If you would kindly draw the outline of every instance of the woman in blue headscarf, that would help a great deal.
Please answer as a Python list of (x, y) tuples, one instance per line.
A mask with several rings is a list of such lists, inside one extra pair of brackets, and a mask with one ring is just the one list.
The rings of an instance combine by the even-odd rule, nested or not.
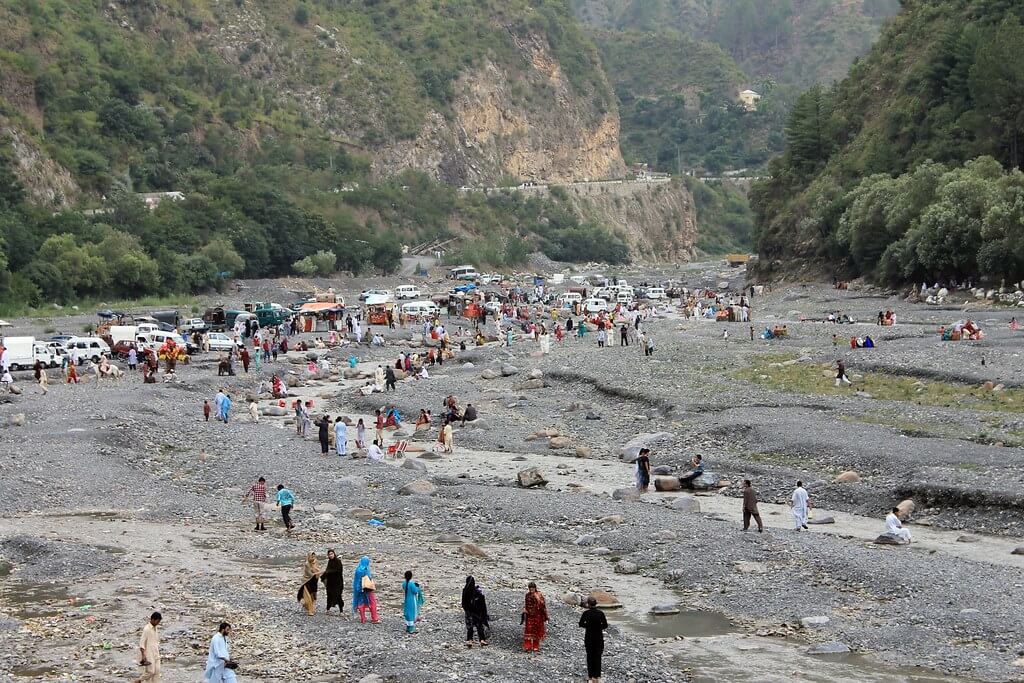
[(353, 613), (358, 612), (362, 623), (366, 623), (366, 611), (369, 607), (372, 623), (379, 623), (377, 608), (377, 602), (375, 594), (375, 584), (372, 579), (372, 573), (370, 567), (370, 560), (369, 556), (363, 556), (360, 560), (353, 577), (353, 598), (352, 603)]
[(418, 584), (412, 580), (413, 575), (412, 571), (406, 571), (403, 586), (403, 592), (404, 596), (403, 605), (403, 614), (407, 633), (412, 634), (416, 633), (416, 623), (419, 619), (420, 608), (424, 601), (422, 590)]

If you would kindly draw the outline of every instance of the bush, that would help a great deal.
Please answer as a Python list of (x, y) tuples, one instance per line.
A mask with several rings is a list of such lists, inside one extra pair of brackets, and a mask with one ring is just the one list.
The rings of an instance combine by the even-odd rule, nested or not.
[(326, 250), (321, 250), (298, 261), (293, 264), (293, 269), (298, 273), (307, 276), (319, 275), (320, 276), (327, 276), (333, 273), (337, 262), (337, 258), (335, 254)]
[(294, 19), (297, 24), (305, 26), (308, 23), (310, 16), (308, 8), (303, 4), (299, 4), (296, 8), (294, 14)]

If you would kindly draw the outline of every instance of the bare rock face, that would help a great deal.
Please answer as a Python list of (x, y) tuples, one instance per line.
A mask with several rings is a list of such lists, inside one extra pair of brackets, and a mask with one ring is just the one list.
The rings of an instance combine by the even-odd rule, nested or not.
[(834, 480), (835, 483), (857, 483), (861, 481), (860, 475), (856, 472), (851, 470), (852, 471), (845, 471), (839, 474)]
[(900, 520), (906, 520), (912, 515), (916, 507), (912, 499), (906, 499), (897, 505), (898, 512), (897, 514)]
[(521, 487), (530, 488), (544, 486), (548, 483), (539, 468), (533, 467), (519, 472), (517, 476), (518, 483)]

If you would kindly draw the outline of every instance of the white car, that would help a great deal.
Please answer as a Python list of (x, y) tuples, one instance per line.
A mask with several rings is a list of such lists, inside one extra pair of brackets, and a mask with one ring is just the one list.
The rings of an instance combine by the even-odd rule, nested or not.
[(389, 299), (391, 298), (392, 294), (390, 290), (378, 289), (369, 289), (364, 291), (360, 294), (359, 299), (363, 303), (370, 297), (377, 297)]
[(394, 292), (394, 296), (396, 300), (403, 300), (407, 299), (412, 300), (419, 299), (422, 295), (421, 290), (414, 285), (401, 285), (396, 288)]
[(72, 362), (79, 366), (89, 360), (98, 363), (103, 356), (109, 357), (111, 352), (109, 345), (104, 341), (98, 337), (72, 337), (65, 342), (65, 347)]
[(494, 300), (485, 303), (483, 307), (487, 312), (495, 316), (500, 315), (502, 308), (501, 302)]
[(588, 313), (608, 312), (608, 303), (604, 298), (589, 298), (584, 305), (584, 310)]
[(232, 338), (223, 333), (212, 332), (208, 335), (210, 350), (213, 351), (230, 351), (236, 346)]
[(649, 300), (662, 300), (667, 299), (666, 291), (662, 288), (658, 287), (654, 287), (646, 290), (645, 297)]

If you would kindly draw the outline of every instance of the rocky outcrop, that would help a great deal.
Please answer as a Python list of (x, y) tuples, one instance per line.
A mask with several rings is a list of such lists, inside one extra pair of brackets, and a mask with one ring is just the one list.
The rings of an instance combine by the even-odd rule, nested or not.
[(14, 171), (23, 186), (28, 197), (33, 203), (53, 209), (61, 209), (69, 207), (81, 192), (68, 170), (53, 160), (26, 134), (0, 115), (0, 144), (9, 145), (15, 161)]

